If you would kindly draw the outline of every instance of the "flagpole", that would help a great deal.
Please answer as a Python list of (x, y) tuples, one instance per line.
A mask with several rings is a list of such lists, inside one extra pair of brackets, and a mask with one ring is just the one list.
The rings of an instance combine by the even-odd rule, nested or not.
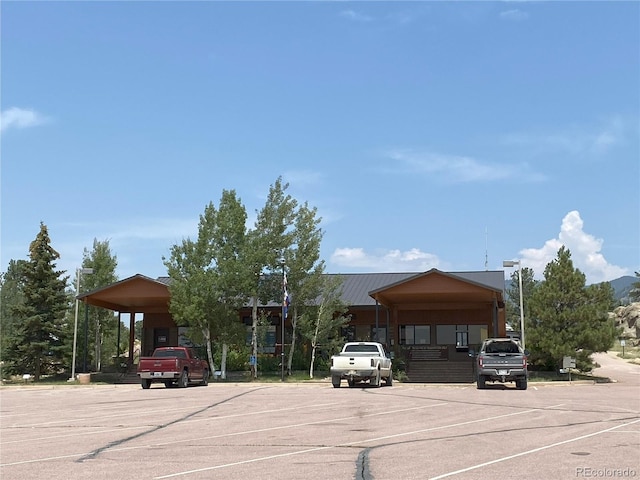
[(286, 282), (285, 265), (285, 261), (284, 257), (281, 258), (282, 270), (282, 283), (283, 291), (282, 293), (283, 297), (281, 309), (281, 381), (284, 382), (285, 378), (285, 369), (284, 365), (285, 359), (285, 318), (286, 312), (285, 308), (286, 302)]

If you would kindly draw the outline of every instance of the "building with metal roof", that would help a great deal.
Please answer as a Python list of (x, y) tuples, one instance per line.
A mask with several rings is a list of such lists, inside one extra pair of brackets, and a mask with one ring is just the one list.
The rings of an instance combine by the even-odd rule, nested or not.
[[(468, 355), (469, 348), (489, 337), (506, 335), (506, 317), (504, 305), (504, 271), (444, 272), (434, 269), (422, 273), (368, 273), (326, 274), (340, 277), (342, 281), (342, 299), (348, 307), (350, 323), (343, 333), (348, 340), (374, 340), (383, 343), (394, 356), (398, 364), (404, 364), (410, 381), (431, 382), (473, 381), (473, 364)], [(78, 298), (86, 304), (106, 308), (129, 316), (130, 332), (129, 364), (133, 364), (133, 349), (136, 314), (143, 314), (142, 354), (146, 354), (159, 346), (178, 345), (184, 339), (185, 327), (178, 327), (169, 313), (169, 277), (152, 278), (138, 274), (100, 289), (82, 294)], [(280, 354), (281, 343), (275, 341), (284, 334), (291, 336), (291, 319), (281, 322), (280, 304), (272, 303), (260, 307), (270, 310), (269, 314), (274, 320), (271, 334), (263, 351), (276, 355)], [(248, 306), (239, 312), (239, 320), (246, 324), (252, 313)]]

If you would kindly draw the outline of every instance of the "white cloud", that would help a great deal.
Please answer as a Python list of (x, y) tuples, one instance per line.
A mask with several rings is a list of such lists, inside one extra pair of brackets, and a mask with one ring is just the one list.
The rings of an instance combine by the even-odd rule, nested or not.
[(512, 9), (510, 10), (502, 11), (499, 15), (501, 19), (513, 21), (521, 21), (525, 20), (529, 18), (529, 13), (523, 11), (518, 9)]
[(578, 211), (571, 211), (563, 219), (558, 238), (547, 240), (541, 249), (529, 248), (521, 251), (522, 260), (522, 266), (534, 269), (537, 278), (541, 278), (547, 264), (554, 260), (560, 247), (564, 245), (571, 253), (572, 261), (575, 267), (585, 274), (589, 284), (612, 280), (631, 273), (626, 269), (609, 263), (601, 253), (603, 239), (598, 239), (584, 231), (584, 224)]
[(16, 107), (11, 107), (1, 112), (0, 117), (0, 131), (4, 131), (10, 128), (26, 128), (36, 126), (46, 122), (46, 118), (41, 114), (31, 109), (24, 109)]
[[(523, 179), (530, 181), (540, 181), (544, 179), (543, 175), (530, 171), (527, 164), (500, 164), (481, 161), (472, 157), (440, 154), (431, 152), (418, 152), (407, 150), (397, 150), (389, 152), (388, 156), (405, 167), (405, 171), (412, 173), (426, 174), (437, 178), (456, 183), (496, 181), (514, 178)], [(392, 171), (403, 173), (403, 168), (398, 169), (395, 165)]]
[(369, 22), (373, 20), (373, 18), (365, 14), (351, 10), (345, 10), (340, 12), (340, 16), (354, 21), (361, 22)]
[(366, 252), (361, 248), (337, 248), (331, 256), (330, 261), (337, 266), (352, 269), (356, 269), (373, 272), (423, 272), (433, 268), (443, 269), (446, 268), (437, 256), (429, 253), (423, 252), (416, 248), (411, 249), (403, 252), (399, 250), (384, 250), (373, 253)]
[(597, 126), (570, 126), (553, 132), (531, 133), (518, 133), (510, 134), (504, 137), (503, 144), (520, 147), (540, 153), (553, 152), (559, 152), (574, 155), (601, 155), (624, 142), (628, 127), (621, 117), (616, 116), (606, 120)]

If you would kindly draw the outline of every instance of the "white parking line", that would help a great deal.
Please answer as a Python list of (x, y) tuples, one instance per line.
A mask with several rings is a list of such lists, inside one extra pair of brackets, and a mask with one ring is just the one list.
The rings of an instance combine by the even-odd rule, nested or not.
[[(236, 462), (186, 471), (155, 477), (154, 480), (158, 480), (187, 475), (245, 464), (268, 460), (276, 458), (289, 456), (330, 449), (337, 448), (395, 438), (444, 429), (462, 426), (480, 422), (496, 420), (496, 419), (531, 413), (541, 409), (532, 409), (528, 410), (462, 422), (417, 430), (367, 439), (354, 441), (331, 446), (318, 447), (296, 451), (245, 460), (240, 462)], [(321, 422), (311, 422), (314, 423), (323, 423)]]
[[(317, 421), (263, 428), (215, 435), (203, 437), (196, 437), (200, 440), (238, 436), (263, 432), (308, 426), (339, 421), (353, 420), (355, 416), (334, 418)], [(55, 460), (63, 458), (84, 457), (91, 454), (93, 452), (84, 452), (59, 456), (26, 460), (9, 463), (0, 464), (1, 467), (35, 463)], [(129, 447), (118, 447), (110, 448), (109, 451), (115, 452), (142, 449), (170, 445), (174, 445), (187, 442), (192, 442), (194, 438), (189, 438), (184, 440), (172, 440), (168, 442), (155, 443)], [(358, 416), (358, 418), (372, 417), (402, 412), (412, 411), (447, 405), (447, 401), (439, 403), (393, 410), (387, 410)], [(282, 408), (277, 410), (287, 410), (296, 409), (301, 407)], [(236, 414), (226, 416), (227, 418), (236, 416)], [(335, 448), (333, 446), (320, 448)], [(303, 453), (301, 452), (293, 452), (292, 454)]]
[(437, 480), (463, 473), (490, 465), (537, 452), (565, 444), (613, 431), (640, 422), (640, 419), (630, 422), (592, 433), (569, 439), (540, 447), (500, 458), (487, 462), (462, 469), (443, 474), (435, 477), (432, 477), (428, 480)]

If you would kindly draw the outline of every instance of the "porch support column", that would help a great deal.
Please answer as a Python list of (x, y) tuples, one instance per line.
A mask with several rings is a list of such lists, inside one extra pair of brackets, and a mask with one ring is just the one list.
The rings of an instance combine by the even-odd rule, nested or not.
[(122, 324), (121, 323), (121, 313), (122, 312), (118, 311), (118, 315), (117, 342), (117, 346), (116, 344), (117, 349), (116, 356), (118, 360), (118, 365), (120, 362), (120, 356), (121, 352), (120, 351), (121, 331)]
[(493, 302), (492, 315), (493, 325), (493, 329), (492, 336), (494, 337), (498, 337), (499, 335), (498, 320), (498, 307), (496, 299), (494, 297)]
[(391, 341), (390, 320), (390, 314), (389, 307), (386, 307), (386, 347), (389, 352), (391, 349)]
[(374, 341), (379, 342), (378, 338), (379, 318), (379, 303), (376, 297), (376, 301), (375, 320), (375, 326), (376, 332), (375, 336)]
[(130, 368), (133, 364), (134, 355), (135, 333), (135, 312), (129, 312), (130, 314), (129, 338), (129, 349), (128, 364)]

